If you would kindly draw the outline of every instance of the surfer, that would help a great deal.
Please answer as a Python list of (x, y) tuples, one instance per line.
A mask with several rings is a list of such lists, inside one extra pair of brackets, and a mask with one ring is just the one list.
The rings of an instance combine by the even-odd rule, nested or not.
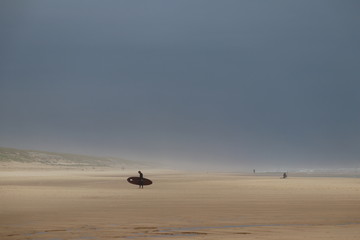
[(139, 188), (143, 188), (143, 173), (140, 171), (138, 171), (140, 180), (139, 184)]

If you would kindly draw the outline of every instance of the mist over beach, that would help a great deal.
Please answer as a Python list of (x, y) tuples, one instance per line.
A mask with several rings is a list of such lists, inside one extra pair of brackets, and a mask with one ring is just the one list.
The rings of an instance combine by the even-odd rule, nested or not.
[(101, 156), (109, 156), (141, 161), (154, 161), (178, 165), (214, 166), (227, 169), (259, 168), (359, 168), (359, 85), (359, 24), (358, 3), (354, 1), (292, 1), (282, 2), (224, 1), (134, 2), (66, 1), (52, 2), (37, 0), (31, 2), (1, 1), (1, 18), (0, 27), (4, 33), (1, 40), (0, 85), (1, 133), (0, 146), (4, 147)]
[[(1, 0), (0, 8), (0, 239), (49, 239), (186, 239), (357, 239), (359, 235), (360, 214), (360, 114), (358, 110), (360, 102), (360, 26), (359, 2), (350, 0), (260, 1), (207, 0), (155, 1), (89, 1)], [(144, 184), (144, 177), (153, 182), (141, 189), (135, 183)]]

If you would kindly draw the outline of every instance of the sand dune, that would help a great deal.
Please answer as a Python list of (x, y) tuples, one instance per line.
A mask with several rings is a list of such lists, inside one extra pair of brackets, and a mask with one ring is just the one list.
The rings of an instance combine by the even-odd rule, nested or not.
[(217, 173), (187, 173), (160, 171), (144, 171), (145, 176), (153, 180), (153, 185), (140, 189), (126, 182), (127, 176), (136, 175), (136, 171), (50, 171), (0, 171), (0, 239), (63, 239), (238, 239), (360, 239), (360, 178), (341, 178), (300, 176), (281, 179), (276, 176), (264, 176)]

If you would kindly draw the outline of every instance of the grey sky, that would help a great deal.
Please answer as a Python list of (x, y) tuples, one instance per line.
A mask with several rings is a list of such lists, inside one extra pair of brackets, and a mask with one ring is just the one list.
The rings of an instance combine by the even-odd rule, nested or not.
[(356, 1), (237, 1), (167, 1), (2, 1), (0, 5), (0, 146), (112, 156), (148, 161), (197, 164), (206, 169), (221, 166), (225, 169), (267, 168), (360, 167), (360, 93), (360, 3)]

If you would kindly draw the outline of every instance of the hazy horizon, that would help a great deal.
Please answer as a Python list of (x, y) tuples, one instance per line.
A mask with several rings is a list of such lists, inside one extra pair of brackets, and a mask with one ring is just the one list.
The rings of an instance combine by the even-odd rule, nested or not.
[(0, 146), (6, 147), (123, 158), (133, 160), (164, 163), (173, 166), (194, 166), (204, 169), (248, 169), (257, 168), (270, 169), (309, 168), (360, 168), (360, 81), (360, 18), (358, 1), (229, 1), (95, 1), (24, 1), (2, 0), (0, 4), (0, 28), (2, 35), (0, 42)]

